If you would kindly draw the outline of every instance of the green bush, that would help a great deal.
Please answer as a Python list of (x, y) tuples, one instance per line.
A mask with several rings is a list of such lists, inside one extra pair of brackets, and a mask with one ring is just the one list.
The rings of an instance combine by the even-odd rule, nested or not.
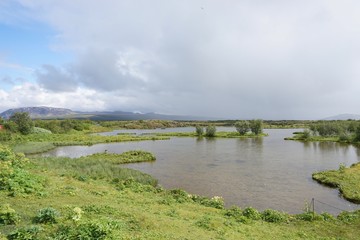
[(7, 235), (7, 238), (10, 240), (35, 240), (39, 239), (38, 236), (39, 232), (43, 229), (37, 226), (29, 226), (31, 227), (27, 227), (19, 228)]
[(258, 135), (262, 133), (263, 129), (263, 121), (260, 119), (255, 119), (257, 120), (252, 120), (248, 123), (250, 123), (250, 128), (253, 134)]
[(234, 126), (235, 126), (236, 129), (240, 135), (245, 135), (250, 129), (250, 125), (248, 121), (240, 121), (236, 122)]
[(177, 202), (179, 203), (188, 202), (191, 200), (191, 195), (188, 194), (188, 193), (181, 189), (171, 189), (173, 190), (169, 190), (168, 192), (176, 201)]
[(58, 217), (60, 216), (59, 212), (56, 209), (49, 207), (41, 209), (40, 209), (37, 215), (34, 220), (37, 223), (41, 223), (45, 224), (50, 223), (50, 224), (55, 223), (57, 223)]
[(244, 216), (248, 218), (248, 219), (257, 220), (261, 219), (261, 214), (256, 209), (251, 207), (248, 207), (244, 209), (242, 213), (243, 215)]
[(197, 124), (195, 131), (196, 131), (196, 135), (198, 136), (202, 136), (204, 132), (203, 127), (198, 125)]
[(4, 204), (0, 205), (0, 224), (7, 225), (15, 224), (19, 221), (19, 217), (15, 210), (11, 208), (9, 204)]
[(205, 136), (208, 137), (215, 137), (216, 133), (216, 127), (212, 125), (210, 125), (206, 127), (206, 131)]
[(321, 218), (322, 217), (324, 221), (330, 221), (335, 220), (335, 217), (329, 213), (325, 212), (321, 214)]
[(321, 221), (325, 219), (320, 215), (309, 211), (305, 211), (304, 213), (298, 214), (295, 215), (295, 218), (299, 220), (312, 222), (313, 221)]
[(271, 222), (275, 223), (282, 222), (286, 221), (287, 218), (285, 214), (275, 210), (269, 209), (262, 211), (261, 216), (262, 220), (266, 221), (267, 222)]
[(355, 221), (356, 219), (360, 219), (360, 214), (359, 214), (360, 212), (354, 212), (344, 211), (340, 213), (337, 217), (338, 220), (348, 223)]
[(225, 216), (232, 217), (236, 219), (242, 216), (243, 216), (242, 213), (242, 212), (241, 208), (240, 208), (236, 206), (232, 206), (231, 208), (226, 210), (225, 212)]
[(204, 206), (211, 207), (219, 209), (223, 209), (224, 207), (224, 201), (222, 197), (214, 196), (214, 197), (210, 199), (210, 198), (197, 195), (190, 195), (190, 193), (187, 197), (192, 199), (193, 201), (198, 203)]
[(111, 233), (114, 227), (111, 224), (107, 223), (98, 222), (92, 221), (94, 222), (89, 222), (80, 224), (75, 227), (74, 226), (64, 225), (60, 226), (56, 233), (53, 237), (54, 240), (63, 240), (74, 239), (99, 240), (104, 239), (111, 238)]
[(12, 136), (10, 132), (6, 131), (0, 131), (0, 141), (3, 142), (10, 141), (12, 140)]

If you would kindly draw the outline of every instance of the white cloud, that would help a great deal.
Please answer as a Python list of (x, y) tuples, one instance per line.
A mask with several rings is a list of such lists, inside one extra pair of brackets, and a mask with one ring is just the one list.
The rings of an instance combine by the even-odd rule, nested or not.
[[(76, 109), (89, 105), (97, 109), (147, 109), (159, 112), (227, 117), (298, 118), (318, 118), (344, 112), (360, 113), (355, 103), (359, 102), (360, 36), (360, 1), (317, 0), (313, 1), (229, 1), (202, 0), (192, 1), (158, 0), (151, 1), (131, 0), (109, 0), (105, 1), (85, 0), (73, 1), (19, 0), (23, 7), (28, 9), (27, 14), (49, 25), (57, 32), (56, 41), (50, 44), (58, 50), (71, 51), (75, 56), (73, 61), (64, 66), (47, 66), (45, 71), (38, 70), (38, 81), (41, 87), (37, 86), (40, 95), (46, 95), (49, 89), (65, 104), (67, 97), (78, 96), (81, 102), (69, 104)], [(79, 96), (82, 91), (89, 91), (87, 96)]]

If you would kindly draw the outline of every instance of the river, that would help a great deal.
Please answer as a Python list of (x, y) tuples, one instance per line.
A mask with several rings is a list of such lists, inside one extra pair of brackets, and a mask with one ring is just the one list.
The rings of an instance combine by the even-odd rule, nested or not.
[[(313, 172), (331, 169), (337, 169), (342, 162), (347, 166), (360, 161), (360, 149), (351, 145), (327, 142), (311, 142), (285, 141), (283, 137), (290, 137), (296, 129), (266, 129), (267, 137), (249, 139), (221, 138), (214, 139), (183, 137), (173, 137), (169, 140), (132, 142), (101, 144), (90, 146), (73, 146), (59, 147), (42, 155), (49, 156), (60, 156), (77, 157), (104, 151), (115, 153), (138, 149), (149, 151), (155, 154), (157, 158), (156, 162), (148, 163), (125, 164), (125, 167), (136, 169), (151, 175), (159, 180), (159, 184), (166, 188), (180, 188), (194, 194), (209, 196), (222, 196), (227, 206), (236, 205), (242, 207), (251, 206), (261, 210), (270, 208), (293, 213), (301, 213), (308, 202), (315, 198), (315, 211), (320, 212), (326, 211), (335, 214), (343, 210), (354, 210), (360, 208), (360, 205), (351, 203), (343, 199), (339, 194), (338, 190), (323, 186), (312, 180), (311, 176)], [(186, 131), (194, 131), (194, 128), (179, 128), (177, 129), (136, 130), (122, 130), (101, 134), (110, 135), (121, 133), (148, 134), (153, 132)], [(217, 129), (234, 131), (234, 128), (221, 128)]]

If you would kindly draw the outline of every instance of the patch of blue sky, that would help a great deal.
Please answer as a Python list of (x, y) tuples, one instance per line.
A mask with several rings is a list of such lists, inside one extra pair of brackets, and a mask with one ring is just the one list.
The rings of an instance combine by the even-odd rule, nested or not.
[(23, 26), (4, 24), (0, 24), (0, 56), (2, 60), (13, 64), (17, 64), (32, 68), (37, 68), (44, 64), (53, 64), (55, 65), (62, 64), (71, 60), (72, 56), (69, 52), (54, 51), (51, 47), (54, 42), (54, 37), (56, 34), (52, 29), (45, 25), (37, 22), (33, 22)]

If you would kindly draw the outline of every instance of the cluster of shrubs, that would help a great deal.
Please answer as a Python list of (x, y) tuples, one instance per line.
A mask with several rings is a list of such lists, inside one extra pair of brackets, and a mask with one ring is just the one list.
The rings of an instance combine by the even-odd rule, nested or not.
[[(106, 221), (88, 221), (80, 222), (82, 211), (80, 207), (75, 207), (67, 218), (73, 222), (66, 221), (66, 224), (60, 224), (55, 231), (51, 239), (56, 239), (60, 240), (64, 239), (105, 239), (111, 236), (113, 229), (119, 227), (114, 223)], [(39, 234), (45, 229), (38, 225), (29, 225), (31, 226), (20, 227), (9, 233), (6, 237), (11, 240), (21, 240), (25, 239), (30, 240), (39, 238)], [(33, 224), (51, 224), (53, 225), (59, 223), (60, 213), (55, 209), (51, 207), (47, 207), (39, 210), (37, 214), (33, 219)], [(16, 225), (19, 221), (19, 217), (14, 210), (8, 205), (0, 205), (0, 225)]]
[(237, 121), (234, 125), (236, 129), (240, 135), (244, 135), (250, 131), (254, 134), (257, 135), (261, 134), (263, 130), (263, 121), (260, 119), (254, 119), (256, 120), (245, 121), (247, 120)]
[[(229, 209), (225, 210), (225, 216), (235, 219), (237, 222), (246, 223), (250, 222), (253, 220), (262, 220), (266, 222), (275, 223), (288, 222), (293, 220), (310, 221), (331, 221), (336, 220), (334, 216), (330, 214), (325, 212), (321, 214), (318, 214), (310, 211), (306, 211), (300, 214), (291, 215), (286, 213), (280, 212), (276, 210), (271, 209), (267, 209), (261, 212), (251, 207), (248, 207), (242, 210), (238, 207), (232, 207)], [(356, 210), (358, 211), (350, 212), (344, 211), (337, 216), (337, 219), (343, 222), (352, 222), (360, 218), (360, 210)]]
[(196, 135), (200, 137), (204, 135), (207, 137), (215, 137), (216, 133), (216, 127), (214, 125), (210, 125), (205, 128), (205, 132), (204, 133), (204, 128), (201, 126), (198, 125), (195, 127)]
[(52, 133), (56, 133), (60, 134), (67, 133), (73, 130), (79, 131), (88, 130), (89, 130), (92, 123), (90, 120), (83, 120), (68, 119), (64, 120), (35, 120), (33, 125), (39, 129), (45, 129), (51, 132)]
[(0, 191), (3, 190), (8, 191), (10, 196), (14, 196), (20, 194), (41, 193), (44, 187), (43, 180), (39, 176), (33, 175), (23, 168), (27, 164), (28, 160), (23, 154), (15, 153), (8, 147), (0, 144)]
[[(347, 121), (321, 121), (310, 125), (309, 128), (312, 134), (316, 136), (317, 135), (324, 137), (328, 137), (335, 136), (339, 137), (340, 141), (349, 142), (359, 142), (360, 140), (360, 122), (358, 121), (354, 121), (351, 120)], [(308, 132), (309, 136), (310, 132)]]

